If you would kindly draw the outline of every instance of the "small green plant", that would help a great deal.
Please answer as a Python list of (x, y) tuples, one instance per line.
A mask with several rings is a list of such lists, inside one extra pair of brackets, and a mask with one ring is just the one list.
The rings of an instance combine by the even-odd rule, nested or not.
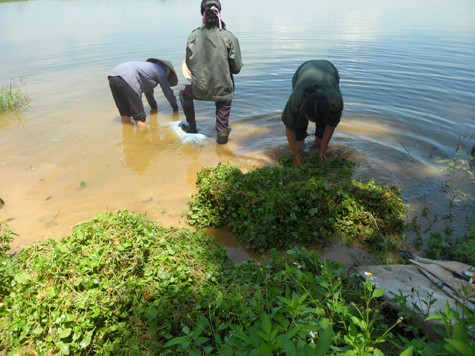
[(475, 266), (475, 221), (471, 221), (462, 237), (456, 238), (441, 232), (436, 232), (432, 233), (422, 241), (426, 243), (425, 254), (428, 258), (434, 259), (453, 260)]
[(0, 224), (0, 314), (2, 309), (2, 295), (9, 290), (7, 286), (11, 283), (13, 277), (16, 271), (15, 267), (11, 262), (10, 256), (8, 253), (10, 249), (10, 244), (14, 239), (17, 235), (6, 225)]
[(8, 257), (7, 253), (10, 249), (10, 244), (14, 239), (16, 235), (7, 225), (1, 224), (0, 225), (0, 260)]
[(353, 303), (350, 313), (348, 329), (348, 333), (343, 337), (346, 343), (351, 346), (351, 352), (346, 354), (359, 355), (371, 353), (377, 355), (385, 355), (380, 349), (380, 346), (389, 340), (392, 335), (391, 331), (404, 320), (402, 317), (389, 326), (384, 324), (384, 317), (381, 313), (375, 302), (385, 294), (383, 289), (373, 287), (374, 277), (370, 276), (363, 284), (362, 293), (361, 297), (362, 301), (360, 307)]
[[(443, 327), (437, 329), (440, 335), (443, 339), (443, 347), (446, 352), (451, 355), (461, 355), (468, 356), (473, 355), (475, 348), (475, 331), (474, 327), (475, 323), (475, 313), (464, 306), (462, 307), (464, 315), (460, 315), (457, 311), (450, 308), (448, 302), (447, 302), (444, 310), (430, 315), (428, 316), (427, 320), (435, 320), (441, 323)], [(464, 292), (468, 295), (466, 291)]]
[(10, 82), (9, 85), (2, 85), (0, 92), (0, 112), (5, 112), (16, 109), (22, 109), (28, 104), (29, 100), (28, 96), (13, 82)]

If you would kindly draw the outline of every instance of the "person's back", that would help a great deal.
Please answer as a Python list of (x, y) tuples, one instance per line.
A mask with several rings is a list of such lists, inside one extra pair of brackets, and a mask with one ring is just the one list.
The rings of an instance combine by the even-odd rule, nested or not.
[[(298, 118), (302, 103), (308, 94), (308, 90), (314, 87), (323, 88), (330, 101), (332, 112), (341, 112), (343, 109), (343, 100), (339, 86), (340, 77), (337, 69), (329, 60), (309, 60), (300, 65), (296, 71), (292, 79), (292, 93), (289, 99), (289, 112), (284, 112), (284, 116), (294, 116), (294, 120)], [(335, 126), (339, 123), (339, 117), (337, 122), (335, 122)]]
[[(229, 31), (215, 27), (210, 29), (203, 26), (192, 32), (188, 39), (187, 52), (187, 64), (193, 75), (193, 93), (196, 98), (202, 100), (224, 101), (232, 99), (234, 92), (233, 74), (238, 74), (242, 66), (240, 52), (235, 50), (239, 46), (237, 38)], [(230, 59), (228, 53), (236, 53)]]
[(178, 82), (177, 76), (172, 64), (167, 61), (155, 58), (150, 58), (145, 61), (131, 61), (120, 63), (113, 68), (108, 75), (109, 84), (113, 98), (120, 114), (123, 123), (130, 123), (132, 119), (136, 122), (138, 127), (145, 128), (146, 115), (142, 100), (142, 94), (144, 94), (150, 106), (151, 110), (157, 110), (157, 102), (154, 96), (154, 88), (159, 84), (166, 98), (175, 112), (179, 109), (171, 86), (175, 86)]
[(180, 98), (187, 121), (180, 126), (186, 133), (197, 133), (193, 100), (209, 100), (215, 102), (216, 110), (216, 120), (217, 142), (221, 144), (227, 143), (228, 137), (231, 130), (229, 126), (229, 118), (234, 91), (234, 80), (233, 75), (239, 73), (242, 67), (241, 54), (238, 39), (231, 32), (226, 30), (226, 26), (221, 18), (221, 5), (219, 0), (203, 0), (201, 4), (202, 26), (194, 30), (187, 39), (185, 63), (191, 75), (191, 85), (184, 86), (180, 91)]
[(293, 158), (293, 165), (302, 164), (300, 153), (304, 146), (304, 141), (307, 136), (307, 128), (310, 120), (316, 124), (315, 134), (315, 144), (319, 149), (320, 160), (325, 158), (328, 145), (341, 118), (344, 104), (342, 95), (339, 86), (340, 77), (337, 69), (329, 60), (309, 60), (301, 64), (293, 75), (292, 82), (292, 90), (281, 117), (286, 129), (286, 135)]
[(140, 95), (146, 92), (152, 91), (156, 87), (158, 83), (168, 77), (164, 67), (155, 63), (144, 61), (129, 61), (127, 62), (123, 62), (112, 69), (109, 75), (112, 76), (119, 76), (123, 79)]

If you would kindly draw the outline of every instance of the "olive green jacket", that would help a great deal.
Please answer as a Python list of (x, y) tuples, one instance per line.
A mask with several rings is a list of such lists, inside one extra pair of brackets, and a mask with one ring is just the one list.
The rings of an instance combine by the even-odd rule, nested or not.
[(186, 51), (186, 63), (192, 74), (192, 92), (194, 97), (199, 100), (222, 101), (231, 101), (234, 95), (234, 80), (233, 75), (238, 74), (243, 66), (241, 59), (241, 53), (238, 39), (229, 31), (223, 29), (215, 28), (207, 29), (203, 26), (194, 30), (188, 37)]

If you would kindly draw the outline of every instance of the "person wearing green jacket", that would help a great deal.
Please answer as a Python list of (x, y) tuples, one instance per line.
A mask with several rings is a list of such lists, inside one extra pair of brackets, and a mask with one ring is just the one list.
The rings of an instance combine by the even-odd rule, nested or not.
[(292, 81), (292, 92), (283, 111), (281, 118), (286, 128), (286, 135), (293, 158), (293, 165), (302, 164), (300, 153), (304, 146), (304, 140), (307, 136), (307, 129), (309, 121), (314, 122), (316, 126), (315, 137), (315, 144), (319, 149), (320, 160), (325, 158), (328, 145), (341, 118), (344, 104), (342, 95), (339, 86), (340, 77), (337, 69), (332, 63), (326, 60), (310, 60), (301, 64), (294, 74)]
[(239, 73), (243, 65), (241, 59), (241, 53), (238, 39), (234, 34), (227, 30), (225, 24), (221, 18), (221, 4), (219, 0), (202, 0), (200, 8), (203, 20), (202, 26), (194, 30), (189, 36), (187, 41), (185, 63), (190, 75), (191, 84), (183, 87), (180, 91), (180, 99), (187, 123), (181, 123), (181, 128), (188, 133), (197, 133), (193, 100), (215, 101), (216, 110), (216, 121), (215, 128), (217, 132), (217, 143), (222, 144), (227, 143), (229, 134), (231, 130), (229, 126), (229, 119), (235, 86), (233, 76)]

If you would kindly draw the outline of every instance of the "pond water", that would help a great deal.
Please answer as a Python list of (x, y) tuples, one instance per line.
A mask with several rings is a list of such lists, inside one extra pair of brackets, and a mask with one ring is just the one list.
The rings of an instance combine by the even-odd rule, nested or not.
[[(469, 154), (475, 143), (475, 4), (474, 0), (358, 1), (344, 0), (332, 3), (316, 0), (294, 2), (263, 0), (222, 1), (222, 16), (228, 28), (240, 39), (244, 68), (236, 78), (236, 93), (231, 115), (232, 131), (228, 145), (216, 146), (214, 128), (214, 104), (207, 102), (196, 103), (198, 125), (211, 137), (198, 144), (183, 142), (171, 127), (185, 117), (181, 112), (173, 115), (162, 93), (156, 92), (160, 110), (149, 117), (149, 131), (141, 132), (121, 123), (108, 87), (107, 74), (119, 62), (157, 57), (171, 61), (179, 73), (179, 83), (174, 92), (187, 82), (179, 70), (184, 54), (187, 35), (200, 24), (199, 0), (100, 0), (44, 1), (0, 2), (0, 81), (4, 86), (14, 82), (27, 92), (32, 102), (23, 113), (0, 114), (0, 196), (6, 203), (0, 210), (0, 223), (6, 224), (19, 235), (11, 247), (15, 249), (49, 237), (59, 238), (70, 234), (72, 225), (93, 217), (95, 213), (125, 209), (143, 212), (167, 226), (184, 226), (189, 194), (195, 192), (196, 173), (203, 167), (231, 161), (245, 169), (274, 163), (274, 153), (287, 147), (280, 114), (290, 93), (292, 76), (299, 64), (308, 59), (329, 59), (339, 69), (345, 104), (343, 118), (331, 142), (331, 153), (342, 155), (357, 162), (356, 176), (364, 180), (374, 177), (377, 183), (399, 186), (410, 209), (409, 219), (417, 216), (421, 223), (439, 228), (451, 225), (459, 234), (475, 216), (473, 162)], [(239, 255), (245, 254), (231, 237), (218, 233), (218, 239)], [(425, 221), (420, 214), (429, 209), (431, 221)]]

